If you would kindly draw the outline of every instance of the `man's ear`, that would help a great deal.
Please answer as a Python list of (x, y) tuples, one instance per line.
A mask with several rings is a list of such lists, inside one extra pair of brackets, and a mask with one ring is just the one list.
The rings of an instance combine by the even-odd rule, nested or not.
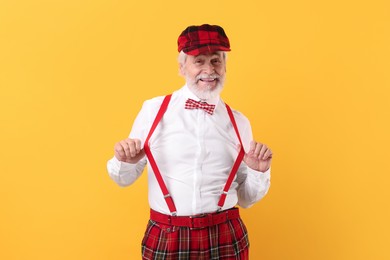
[(179, 63), (179, 74), (184, 77), (185, 77), (185, 67), (184, 69), (185, 66), (183, 64)]

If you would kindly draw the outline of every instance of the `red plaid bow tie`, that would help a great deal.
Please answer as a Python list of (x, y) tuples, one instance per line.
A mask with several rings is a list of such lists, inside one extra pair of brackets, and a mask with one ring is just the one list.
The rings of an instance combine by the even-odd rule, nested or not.
[(203, 110), (211, 115), (212, 115), (215, 107), (215, 105), (212, 105), (205, 102), (197, 101), (196, 101), (192, 99), (188, 99), (185, 104), (185, 109), (203, 109)]

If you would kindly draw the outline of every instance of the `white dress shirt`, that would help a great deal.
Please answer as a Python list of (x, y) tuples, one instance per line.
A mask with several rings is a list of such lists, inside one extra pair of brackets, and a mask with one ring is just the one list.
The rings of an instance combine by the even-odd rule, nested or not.
[[(238, 153), (236, 148), (239, 141), (229, 117), (224, 103), (218, 96), (207, 103), (216, 105), (213, 116), (200, 109), (184, 109), (186, 100), (189, 98), (200, 101), (186, 86), (173, 93), (167, 110), (149, 141), (150, 148), (177, 209), (177, 215), (193, 215), (202, 213), (215, 212), (218, 208), (218, 201)], [(270, 184), (270, 170), (263, 173), (250, 169), (243, 161), (229, 190), (223, 209), (231, 208), (238, 205), (245, 208), (252, 205), (267, 194)], [(107, 166), (110, 177), (121, 186), (128, 186), (135, 182), (142, 173), (147, 162), (146, 156), (136, 164), (121, 162), (114, 157), (108, 161)], [(135, 120), (129, 138), (141, 139), (142, 147), (164, 97), (158, 97), (145, 101), (141, 110)], [(166, 214), (171, 214), (153, 172), (148, 162), (148, 196), (150, 207), (154, 210)], [(252, 138), (252, 132), (248, 119), (240, 113), (232, 109), (238, 127), (245, 151), (249, 151), (249, 145)]]

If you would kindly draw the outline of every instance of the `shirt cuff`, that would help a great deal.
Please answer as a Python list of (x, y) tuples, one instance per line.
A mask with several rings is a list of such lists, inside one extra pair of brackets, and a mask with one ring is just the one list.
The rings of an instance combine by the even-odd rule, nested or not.
[(111, 160), (111, 165), (114, 171), (115, 172), (119, 175), (130, 172), (136, 171), (137, 165), (137, 164), (128, 163), (126, 162), (120, 161), (114, 156)]
[(255, 178), (261, 180), (261, 182), (263, 182), (267, 180), (270, 180), (271, 168), (271, 166), (267, 171), (263, 172), (254, 170), (249, 167), (247, 167), (248, 169), (248, 174), (257, 177)]
[(254, 170), (248, 167), (248, 172), (252, 173), (253, 174), (259, 174), (269, 176), (271, 175), (271, 167), (267, 170), (264, 172)]

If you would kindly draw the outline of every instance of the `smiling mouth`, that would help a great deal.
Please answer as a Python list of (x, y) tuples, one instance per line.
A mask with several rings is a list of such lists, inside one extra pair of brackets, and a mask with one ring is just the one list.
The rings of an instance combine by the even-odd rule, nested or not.
[(200, 78), (200, 81), (207, 82), (212, 82), (218, 79), (214, 78), (209, 78), (211, 79), (206, 78), (202, 78), (201, 80)]

